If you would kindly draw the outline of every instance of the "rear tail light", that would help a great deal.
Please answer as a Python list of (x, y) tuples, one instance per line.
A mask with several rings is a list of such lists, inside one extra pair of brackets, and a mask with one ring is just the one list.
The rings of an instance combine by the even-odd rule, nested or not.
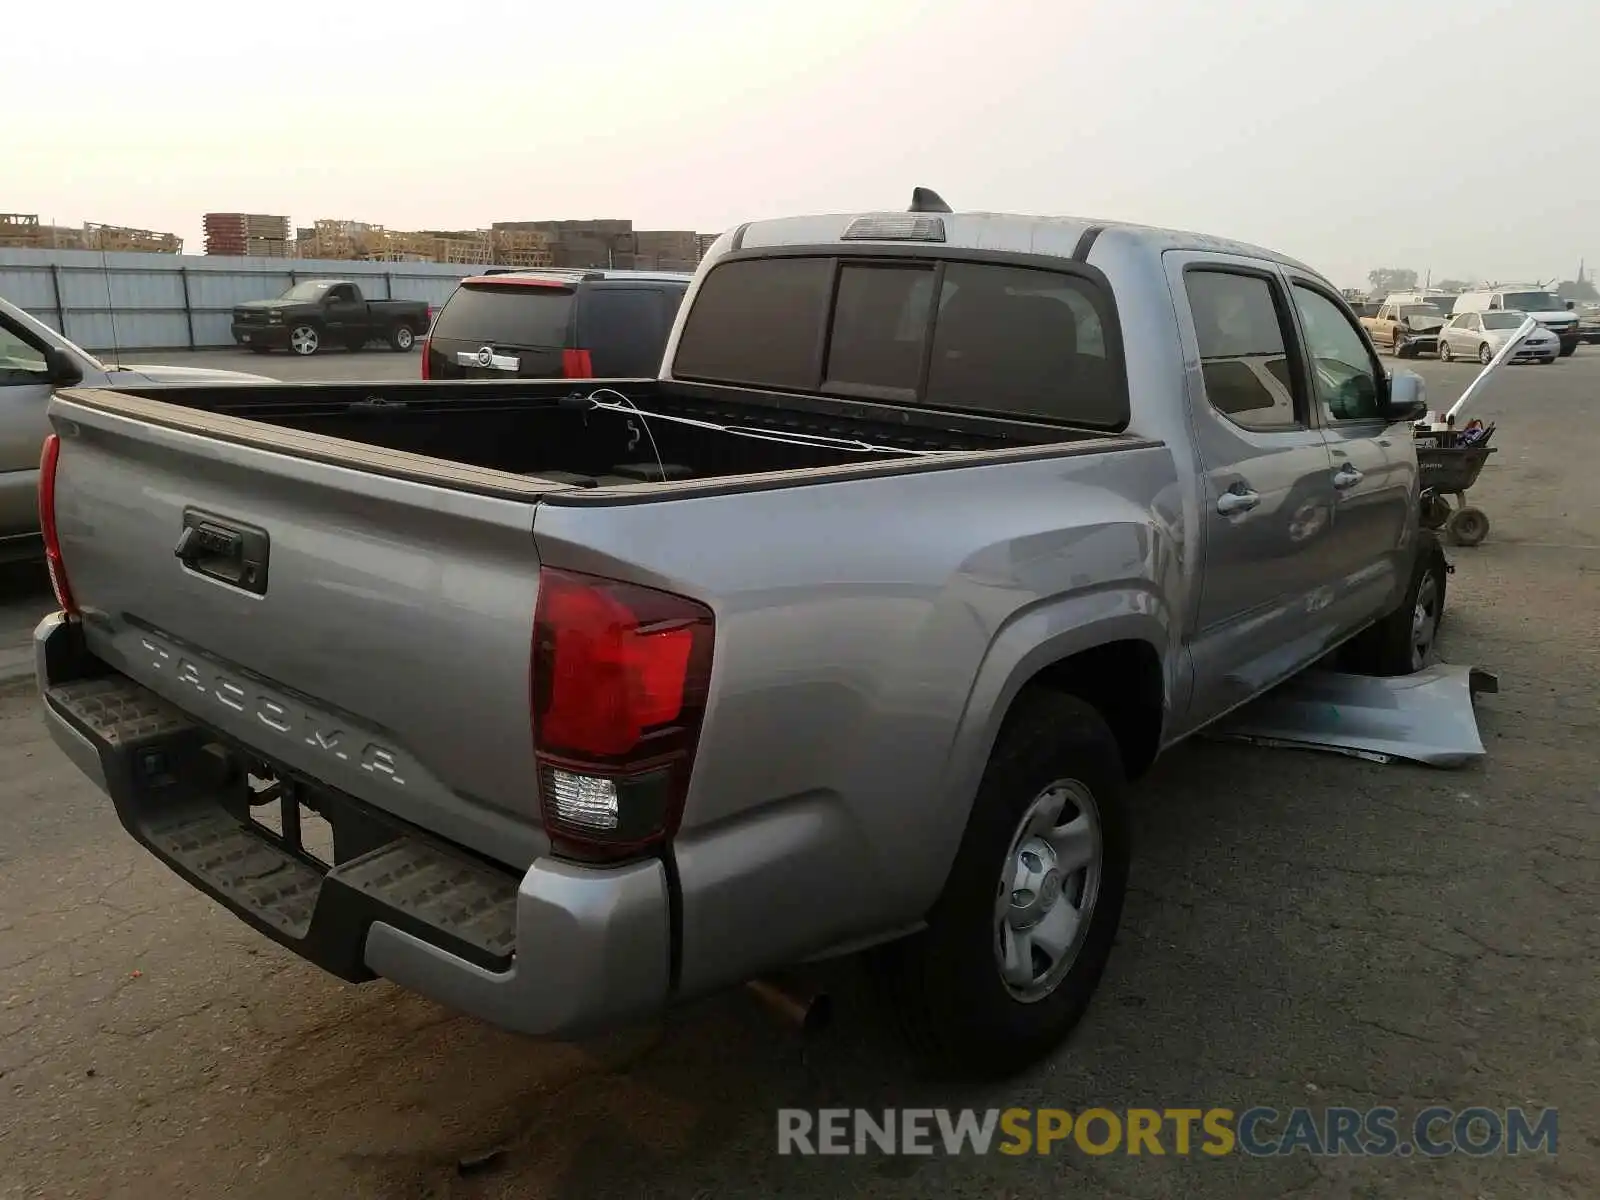
[(44, 440), (41, 456), (38, 480), (38, 501), (40, 526), (50, 580), (57, 603), (61, 610), (71, 615), (77, 615), (78, 609), (70, 588), (61, 551), (55, 513), (57, 471), (60, 451), (60, 438), (52, 432)]
[(627, 857), (674, 835), (682, 813), (708, 692), (714, 629), (713, 613), (694, 600), (649, 588), (547, 568), (541, 570), (534, 628), (532, 667), (532, 716), (543, 821), (556, 853), (596, 862)]
[(570, 379), (582, 379), (593, 378), (593, 370), (590, 352), (586, 349), (569, 349), (562, 352), (563, 377)]
[(422, 380), (431, 380), (432, 376), (430, 360), (431, 344), (431, 331), (429, 336), (425, 337), (421, 349), (421, 372), (420, 376)]

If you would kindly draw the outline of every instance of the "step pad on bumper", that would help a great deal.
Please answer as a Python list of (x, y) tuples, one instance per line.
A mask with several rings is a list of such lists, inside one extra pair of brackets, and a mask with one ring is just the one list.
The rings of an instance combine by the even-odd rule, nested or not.
[(208, 806), (166, 821), (152, 822), (145, 832), (154, 850), (182, 866), (289, 937), (303, 939), (309, 931), (323, 877), (321, 872), (275, 845), (221, 809)]
[(516, 882), (504, 873), (472, 863), (414, 839), (401, 839), (336, 868), (332, 874), (345, 886), (407, 914), (426, 925), (444, 931), (495, 957), (510, 956), (516, 941)]
[(49, 690), (50, 697), (110, 745), (121, 748), (133, 742), (180, 732), (191, 727), (193, 723), (176, 708), (125, 676), (111, 676), (56, 686)]
[(300, 784), (279, 802), (320, 812), (333, 829), (335, 847), (348, 843), (351, 855), (330, 869), (303, 850), (296, 832), (271, 830), (248, 817), (253, 807), (236, 752), (253, 761), (253, 751), (232, 745), (125, 675), (110, 675), (49, 687), (46, 701), (97, 748), (111, 796), (124, 827), (168, 866), (261, 931), (338, 976), (358, 982), (373, 977), (363, 954), (370, 924), (380, 921), (490, 971), (508, 970), (515, 947), (520, 876), (439, 843), (353, 797)]

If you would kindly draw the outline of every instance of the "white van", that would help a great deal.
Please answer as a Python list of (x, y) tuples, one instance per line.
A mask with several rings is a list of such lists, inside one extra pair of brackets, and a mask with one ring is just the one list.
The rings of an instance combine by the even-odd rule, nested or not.
[(1553, 293), (1538, 285), (1502, 286), (1493, 289), (1466, 292), (1456, 298), (1453, 314), (1500, 311), (1519, 311), (1533, 318), (1559, 338), (1561, 357), (1571, 356), (1580, 342), (1579, 320), (1572, 303), (1562, 301)]

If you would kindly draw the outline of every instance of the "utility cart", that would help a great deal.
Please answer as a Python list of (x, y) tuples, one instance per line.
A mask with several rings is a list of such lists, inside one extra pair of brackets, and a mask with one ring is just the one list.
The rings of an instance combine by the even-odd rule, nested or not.
[(1496, 449), (1487, 445), (1495, 426), (1482, 426), (1476, 423), (1463, 430), (1417, 430), (1415, 438), (1422, 493), (1422, 523), (1426, 528), (1443, 531), (1454, 545), (1469, 547), (1483, 543), (1489, 530), (1489, 520), (1484, 511), (1467, 503), (1466, 494), (1475, 484), (1484, 465)]

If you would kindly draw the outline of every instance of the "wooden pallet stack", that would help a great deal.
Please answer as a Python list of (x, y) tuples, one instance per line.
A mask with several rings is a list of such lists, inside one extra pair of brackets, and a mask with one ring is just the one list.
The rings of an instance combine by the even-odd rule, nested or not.
[(84, 249), (111, 252), (181, 254), (183, 243), (181, 238), (173, 234), (134, 228), (97, 224), (84, 224), (81, 244)]
[(491, 260), (494, 264), (526, 269), (554, 266), (554, 257), (552, 247), (553, 238), (548, 232), (502, 229), (491, 231)]
[(204, 252), (208, 255), (283, 257), (290, 255), (290, 222), (287, 217), (262, 214), (232, 213), (207, 213), (203, 215)]

